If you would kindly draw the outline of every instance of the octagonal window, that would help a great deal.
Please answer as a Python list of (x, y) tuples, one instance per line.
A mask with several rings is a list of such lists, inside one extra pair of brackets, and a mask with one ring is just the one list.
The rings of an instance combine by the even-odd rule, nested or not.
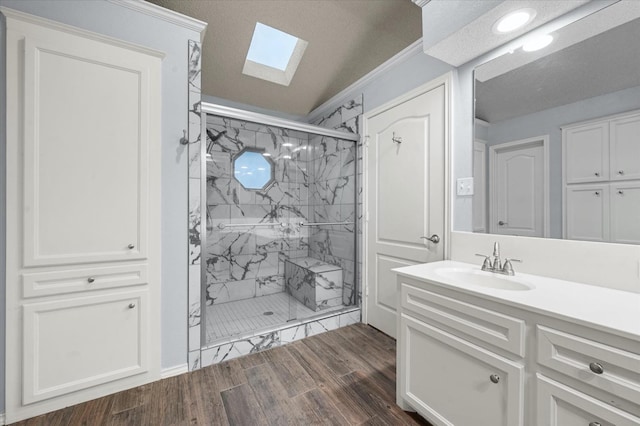
[(258, 190), (263, 189), (272, 183), (274, 179), (274, 165), (271, 160), (263, 155), (263, 151), (249, 148), (246, 148), (234, 158), (233, 165), (234, 177), (245, 189)]

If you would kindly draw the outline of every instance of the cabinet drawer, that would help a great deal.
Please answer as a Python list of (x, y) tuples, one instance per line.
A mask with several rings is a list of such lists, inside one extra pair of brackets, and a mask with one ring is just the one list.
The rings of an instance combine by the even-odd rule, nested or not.
[[(640, 342), (636, 352), (630, 352), (563, 332), (542, 326), (537, 326), (537, 340), (538, 344), (537, 359), (539, 364), (634, 403), (640, 402)], [(601, 366), (602, 371), (598, 371)]]
[(98, 290), (144, 284), (148, 283), (147, 264), (132, 264), (127, 265), (80, 269), (72, 269), (47, 272), (28, 273), (22, 274), (23, 288), (23, 297), (27, 298), (86, 291)]
[(23, 378), (22, 403), (27, 404), (66, 394), (147, 371), (148, 294), (146, 290), (115, 293), (97, 296), (76, 298), (50, 302), (23, 304)]
[(574, 389), (551, 380), (537, 373), (536, 381), (537, 391), (537, 425), (560, 426), (640, 426), (640, 418), (634, 416), (605, 403), (584, 394)]
[(435, 321), (469, 336), (475, 337), (491, 345), (508, 351), (519, 356), (523, 357), (525, 353), (524, 334), (525, 324), (523, 320), (518, 319), (425, 290), (405, 284), (401, 284), (401, 308), (413, 312), (427, 319)]
[(399, 341), (402, 345), (399, 359), (401, 382), (399, 393), (410, 405), (436, 425), (461, 426), (489, 425), (494, 426), (515, 426), (523, 424), (523, 401), (524, 367), (482, 348), (430, 325), (417, 320), (403, 313), (400, 320), (400, 332)]

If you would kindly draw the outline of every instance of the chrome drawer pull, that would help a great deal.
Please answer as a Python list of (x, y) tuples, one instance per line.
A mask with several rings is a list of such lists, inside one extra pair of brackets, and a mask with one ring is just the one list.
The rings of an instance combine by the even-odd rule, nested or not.
[(491, 381), (492, 382), (497, 384), (499, 382), (500, 378), (498, 375), (494, 374), (493, 374), (489, 376)]
[(601, 426), (601, 423), (597, 422), (591, 422), (590, 421), (589, 426)]
[(603, 374), (604, 370), (602, 365), (599, 363), (593, 362), (589, 364), (589, 367), (592, 372), (596, 374)]
[(134, 249), (135, 247), (135, 245), (133, 244), (129, 244), (128, 247), (130, 249)]
[(136, 304), (135, 306), (135, 303), (131, 303), (127, 306), (131, 309), (135, 308)]
[(95, 280), (95, 278), (91, 277), (90, 277), (87, 279), (88, 283), (93, 283)]

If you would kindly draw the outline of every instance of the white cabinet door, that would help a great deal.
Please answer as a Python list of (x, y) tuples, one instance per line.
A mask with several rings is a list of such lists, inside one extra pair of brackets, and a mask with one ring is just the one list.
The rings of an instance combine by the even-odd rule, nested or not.
[(147, 301), (147, 290), (131, 292), (111, 293), (104, 295), (25, 304), (23, 308), (23, 341), (24, 346), (23, 381), (23, 403), (28, 404), (147, 371), (148, 336), (146, 328), (148, 324)]
[(448, 333), (403, 314), (400, 320), (400, 337), (403, 347), (398, 349), (399, 353), (403, 358), (399, 360), (400, 396), (422, 415), (436, 425), (475, 426), (481, 425), (502, 426), (517, 426), (523, 424), (523, 405), (524, 367)]
[[(611, 192), (610, 198), (611, 202), (611, 241), (617, 243), (640, 244), (640, 181), (612, 183), (610, 188)], [(640, 156), (636, 158), (640, 161)]]
[(537, 374), (536, 382), (537, 390), (537, 408), (536, 412), (537, 418), (536, 425), (555, 426), (640, 426), (640, 418), (634, 416), (580, 392), (574, 389)]
[(566, 183), (579, 183), (605, 181), (608, 180), (609, 172), (609, 126), (608, 122), (592, 124), (563, 130), (563, 139), (565, 142), (565, 156), (566, 178)]
[(151, 76), (149, 69), (155, 59), (123, 48), (96, 41), (63, 35), (49, 39), (29, 35), (24, 38), (24, 85), (25, 89), (23, 162), (24, 238), (24, 266), (85, 263), (89, 262), (137, 259), (146, 257), (147, 244), (149, 123)]
[(592, 241), (609, 241), (609, 189), (607, 184), (599, 185), (575, 185), (566, 187), (566, 239)]
[(610, 124), (610, 168), (611, 180), (619, 180), (640, 179), (640, 113), (632, 116), (612, 120)]

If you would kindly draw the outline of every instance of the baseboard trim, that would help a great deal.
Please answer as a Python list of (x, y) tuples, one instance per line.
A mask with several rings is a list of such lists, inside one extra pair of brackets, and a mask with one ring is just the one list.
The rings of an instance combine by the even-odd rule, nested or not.
[(6, 418), (5, 413), (0, 413), (0, 425), (4, 426), (5, 424), (6, 426)]
[(189, 372), (188, 371), (188, 365), (189, 364), (185, 363), (180, 365), (163, 369), (162, 368), (160, 376), (162, 380), (163, 379), (175, 376)]

